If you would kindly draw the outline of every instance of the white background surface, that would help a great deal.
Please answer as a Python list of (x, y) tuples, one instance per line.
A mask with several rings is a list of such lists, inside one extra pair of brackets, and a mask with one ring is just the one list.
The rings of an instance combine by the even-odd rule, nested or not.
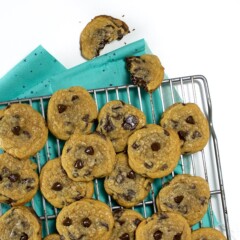
[(236, 0), (218, 1), (203, 0), (199, 1), (188, 0), (166, 1), (151, 1), (123, 0), (119, 1), (105, 0), (50, 0), (32, 0), (27, 1), (12, 0), (6, 1), (0, 0), (0, 78), (31, 51), (40, 44), (68, 68), (72, 67), (85, 61), (80, 55), (79, 48), (79, 35), (84, 26), (95, 16), (101, 14), (111, 15), (126, 21), (130, 28), (136, 30), (118, 42), (114, 43), (106, 47), (104, 52), (123, 46), (125, 42), (129, 43), (144, 37), (151, 49), (161, 60), (169, 77), (177, 77), (198, 74), (204, 75), (208, 80), (213, 108), (213, 120), (219, 143), (222, 168), (231, 230), (234, 239), (240, 239), (240, 224), (239, 217), (240, 211), (239, 182), (240, 169), (239, 148), (240, 125), (239, 110), (239, 99), (240, 91), (239, 87), (240, 43), (239, 28), (240, 18), (240, 2)]

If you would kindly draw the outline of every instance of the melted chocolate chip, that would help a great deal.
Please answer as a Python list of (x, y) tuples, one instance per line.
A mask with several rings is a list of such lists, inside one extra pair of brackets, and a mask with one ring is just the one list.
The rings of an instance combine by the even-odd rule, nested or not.
[(8, 177), (8, 179), (12, 182), (16, 182), (20, 179), (20, 175), (17, 173), (15, 174), (10, 174)]
[(1, 175), (0, 176), (0, 181), (2, 181), (2, 179), (3, 179)]
[(182, 233), (178, 233), (174, 236), (173, 240), (181, 240)]
[(20, 240), (28, 240), (29, 239), (27, 234), (26, 233), (22, 233), (20, 237)]
[(187, 138), (188, 133), (189, 132), (185, 131), (180, 130), (179, 132), (178, 130), (178, 135), (181, 140), (186, 141), (186, 136)]
[(166, 136), (170, 136), (170, 133), (166, 130), (164, 128), (164, 133)]
[(55, 182), (52, 186), (52, 188), (51, 189), (55, 191), (61, 191), (63, 189), (63, 185), (61, 183), (57, 182)]
[(121, 226), (126, 222), (123, 220), (116, 220), (120, 225)]
[(162, 238), (163, 233), (159, 230), (158, 230), (156, 231), (155, 231), (153, 235), (154, 239), (155, 240), (161, 240)]
[(82, 220), (82, 224), (85, 228), (89, 228), (90, 227), (92, 223), (90, 219), (89, 218), (85, 218)]
[(107, 224), (108, 223), (100, 222), (101, 226), (105, 227), (107, 230), (108, 232), (109, 230), (109, 225)]
[(74, 167), (78, 169), (82, 169), (84, 166), (84, 164), (82, 160), (80, 159), (76, 160), (76, 162), (74, 163)]
[(108, 115), (106, 119), (105, 125), (103, 127), (104, 129), (107, 133), (112, 131), (116, 128), (115, 127), (112, 122), (109, 115)]
[(30, 139), (31, 138), (31, 134), (27, 131), (25, 129), (22, 133), (28, 138)]
[(82, 119), (84, 122), (88, 122), (89, 120), (89, 116), (90, 118), (89, 114), (87, 114), (83, 116)]
[(82, 199), (83, 198), (85, 197), (81, 196), (81, 194), (78, 194), (75, 198), (74, 196), (74, 200), (78, 201)]
[(123, 193), (125, 194), (122, 194), (123, 198), (127, 201), (131, 201), (134, 197), (136, 194), (136, 192), (134, 190), (128, 189), (127, 194)]
[(77, 95), (73, 95), (71, 100), (74, 101), (79, 99), (79, 96)]
[(160, 170), (164, 171), (165, 170), (168, 168), (168, 164), (163, 164), (160, 168)]
[(174, 197), (174, 199), (175, 203), (180, 204), (182, 201), (184, 197), (183, 195), (181, 195)]
[(188, 116), (185, 121), (190, 124), (195, 124), (195, 121), (192, 116)]
[(123, 212), (123, 209), (119, 208), (114, 210), (113, 211), (113, 215), (115, 219), (117, 218), (118, 219), (122, 216)]
[(130, 237), (128, 233), (126, 233), (122, 234), (119, 238), (121, 240), (130, 240)]
[(21, 127), (19, 126), (14, 126), (11, 130), (14, 135), (19, 136), (20, 135)]
[(133, 84), (138, 86), (146, 90), (147, 90), (147, 82), (142, 78), (137, 77), (133, 75), (131, 75), (131, 80)]
[(206, 203), (207, 198), (205, 197), (200, 197), (199, 199), (202, 206)]
[(139, 148), (139, 146), (135, 141), (132, 145), (132, 148), (135, 149)]
[(89, 155), (94, 155), (94, 150), (92, 146), (90, 146), (85, 149), (85, 153)]
[(194, 131), (193, 136), (192, 134), (192, 139), (200, 138), (202, 136), (200, 132), (198, 131)]
[(123, 129), (126, 130), (134, 130), (137, 126), (139, 122), (139, 121), (138, 117), (133, 115), (130, 115), (125, 118), (124, 119), (122, 125)]
[(58, 107), (58, 111), (59, 113), (63, 113), (65, 110), (66, 112), (67, 106), (63, 104), (58, 104), (57, 109)]
[(161, 147), (160, 143), (156, 142), (155, 142), (151, 144), (151, 147), (152, 151), (159, 151)]
[(135, 172), (131, 170), (131, 171), (127, 173), (127, 177), (130, 179), (135, 179), (136, 177)]
[(124, 35), (122, 34), (121, 30), (118, 30), (117, 32), (118, 36), (117, 40), (121, 40), (122, 39)]
[(68, 226), (72, 225), (72, 221), (68, 216), (67, 219), (66, 217), (62, 223), (64, 226)]
[(133, 224), (137, 227), (141, 222), (141, 220), (137, 218), (136, 218), (133, 223), (135, 223)]
[(144, 166), (148, 169), (151, 169), (153, 167), (153, 163), (151, 162), (146, 163), (148, 162), (144, 162)]

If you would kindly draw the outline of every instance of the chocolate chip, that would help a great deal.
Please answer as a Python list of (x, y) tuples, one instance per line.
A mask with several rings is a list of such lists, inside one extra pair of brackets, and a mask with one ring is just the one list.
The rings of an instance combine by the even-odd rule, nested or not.
[(118, 109), (122, 109), (122, 106), (118, 105), (114, 105), (113, 107), (112, 105), (112, 111), (114, 112), (120, 110)]
[(115, 219), (117, 218), (118, 219), (122, 216), (123, 212), (123, 209), (119, 208), (114, 210), (113, 211), (113, 215)]
[(160, 170), (164, 171), (165, 170), (168, 168), (168, 164), (163, 164), (160, 168)]
[(16, 182), (20, 179), (20, 175), (17, 173), (15, 174), (10, 174), (8, 177), (8, 179), (12, 182)]
[(89, 155), (94, 155), (94, 150), (92, 146), (90, 146), (85, 149), (85, 153)]
[(88, 122), (89, 120), (89, 116), (90, 118), (89, 114), (87, 114), (83, 116), (82, 119), (84, 122)]
[(25, 129), (22, 133), (28, 138), (30, 139), (31, 138), (31, 134), (27, 131)]
[(202, 206), (205, 205), (207, 198), (205, 197), (200, 197), (199, 199)]
[(153, 167), (153, 163), (151, 162), (146, 163), (148, 162), (144, 162), (144, 166), (148, 169), (151, 169)]
[(89, 228), (90, 227), (92, 223), (90, 219), (89, 218), (85, 218), (82, 220), (82, 224), (85, 228)]
[(161, 240), (162, 238), (163, 233), (159, 230), (158, 230), (156, 231), (155, 231), (153, 235), (154, 239), (155, 240)]
[(129, 189), (127, 190), (127, 194), (123, 193), (125, 194), (122, 194), (123, 198), (127, 201), (131, 201), (134, 197), (136, 194), (137, 193), (133, 190)]
[(108, 223), (100, 222), (101, 226), (105, 227), (107, 230), (108, 232), (109, 230), (109, 225), (107, 224)]
[(182, 201), (184, 197), (183, 195), (181, 195), (174, 197), (174, 199), (175, 203), (180, 204)]
[(3, 118), (3, 117), (2, 115), (0, 118), (0, 122)]
[(119, 238), (121, 240), (130, 240), (130, 237), (128, 233), (126, 233), (122, 234)]
[(178, 126), (179, 122), (172, 119), (171, 120), (171, 124), (174, 129), (176, 129)]
[(3, 179), (1, 175), (0, 176), (0, 181), (2, 181), (2, 179)]
[(137, 218), (136, 218), (133, 223), (135, 223), (133, 224), (137, 227), (141, 222), (141, 220)]
[(74, 163), (74, 167), (78, 169), (82, 169), (84, 166), (84, 164), (82, 160), (80, 159), (76, 160), (76, 162)]
[(185, 204), (184, 206), (178, 206), (178, 210), (183, 214), (187, 214), (188, 212), (188, 208)]
[(59, 113), (63, 113), (65, 110), (66, 112), (67, 106), (63, 104), (58, 104), (57, 109), (58, 107), (58, 111)]
[(146, 81), (142, 78), (137, 77), (133, 75), (131, 75), (131, 80), (133, 84), (138, 86), (146, 90), (147, 90), (147, 85)]
[(139, 146), (135, 141), (132, 145), (133, 150), (134, 149), (137, 149)]
[(159, 151), (161, 147), (160, 143), (156, 142), (155, 142), (151, 144), (151, 147), (152, 151)]
[(194, 131), (193, 136), (192, 134), (192, 139), (200, 138), (202, 136), (200, 132), (198, 131)]
[(56, 182), (52, 185), (51, 189), (55, 191), (61, 191), (63, 189), (63, 185), (61, 183), (57, 182)]
[(188, 133), (189, 132), (185, 131), (180, 130), (179, 132), (178, 130), (178, 135), (181, 140), (186, 141), (186, 136), (187, 138)]
[(178, 233), (174, 236), (173, 240), (181, 240), (182, 233)]
[(34, 178), (24, 178), (26, 179), (22, 179), (21, 182), (23, 184), (31, 184), (35, 182)]
[(116, 223), (117, 221), (120, 225), (121, 226), (126, 222), (123, 220), (116, 220)]
[(67, 219), (66, 217), (62, 223), (64, 226), (68, 226), (72, 225), (72, 221), (68, 216)]
[(10, 130), (12, 131), (14, 135), (19, 136), (20, 135), (21, 127), (19, 126), (15, 126)]
[(117, 40), (121, 40), (123, 37), (123, 35), (121, 31), (122, 30), (118, 30), (117, 32), (118, 36)]
[(158, 219), (161, 220), (168, 219), (169, 218), (167, 214), (168, 213), (164, 213), (163, 212), (159, 213), (159, 215)]
[(124, 130), (134, 130), (137, 126), (139, 122), (139, 121), (138, 117), (133, 115), (128, 115), (130, 116), (125, 117), (123, 121), (122, 126)]
[(164, 128), (164, 133), (166, 136), (170, 136), (170, 133), (166, 130)]
[(28, 240), (28, 235), (26, 233), (22, 233), (20, 237), (20, 240)]
[(131, 171), (127, 173), (127, 177), (131, 179), (135, 179), (136, 177), (135, 172), (131, 170)]
[(103, 127), (104, 129), (107, 133), (112, 131), (116, 128), (115, 127), (112, 122), (109, 115), (107, 115), (106, 121), (104, 126)]
[(79, 96), (77, 95), (73, 95), (71, 100), (74, 101), (79, 99)]
[(70, 147), (69, 148), (68, 147), (66, 151), (68, 154), (68, 151), (69, 153), (72, 148)]
[(78, 201), (84, 198), (83, 196), (80, 195), (82, 194), (78, 194), (75, 198), (74, 196), (74, 200)]
[(188, 116), (185, 121), (190, 124), (195, 124), (195, 121), (192, 116)]

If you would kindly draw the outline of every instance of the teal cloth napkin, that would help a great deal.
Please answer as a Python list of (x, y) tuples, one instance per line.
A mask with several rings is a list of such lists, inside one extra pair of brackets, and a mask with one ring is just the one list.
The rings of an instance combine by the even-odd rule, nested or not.
[[(141, 39), (109, 53), (79, 65), (68, 70), (41, 46), (38, 47), (33, 51), (0, 80), (0, 102), (9, 100), (35, 97), (49, 95), (60, 89), (78, 85), (90, 90), (100, 88), (104, 88), (131, 84), (129, 75), (125, 65), (125, 59), (127, 56), (140, 55), (151, 52), (145, 41)], [(163, 108), (160, 98), (160, 92), (157, 90), (151, 95), (141, 89), (141, 94), (143, 101), (142, 106), (147, 118), (148, 123), (154, 122), (154, 114), (156, 118), (156, 123), (159, 123)], [(172, 100), (171, 89), (167, 86), (163, 86), (163, 97), (166, 108), (172, 104)], [(52, 159), (58, 156), (55, 145), (55, 140), (50, 138), (49, 143), (49, 151)], [(37, 203), (37, 213), (43, 216), (42, 202), (40, 194), (35, 199)], [(211, 226), (209, 210), (204, 217), (202, 222), (204, 227)], [(155, 197), (162, 186), (162, 180), (156, 179), (154, 183)], [(99, 182), (100, 192), (102, 196), (101, 200), (107, 202), (108, 200), (103, 188), (101, 179)], [(186, 173), (190, 172), (189, 158), (187, 156), (183, 158)], [(129, 92), (133, 95), (131, 104), (139, 108), (139, 103), (135, 101), (134, 94), (137, 94), (136, 89)], [(174, 171), (176, 175), (182, 173), (181, 160)], [(50, 232), (55, 232), (55, 227), (54, 222), (49, 221)], [(47, 204), (47, 212), (49, 215), (54, 214), (53, 208)], [(102, 98), (97, 100), (99, 107), (103, 106), (106, 100)], [(175, 89), (174, 94), (175, 101), (182, 101)], [(147, 206), (145, 210), (149, 217), (152, 213), (152, 208)], [(128, 102), (128, 97), (124, 95), (119, 98), (124, 101)], [(153, 113), (149, 105), (151, 101), (154, 102), (154, 106)], [(116, 97), (114, 93), (109, 93), (110, 100)], [(170, 180), (171, 176), (164, 178), (165, 182)], [(7, 210), (7, 206), (3, 205), (3, 212)], [(151, 195), (149, 195), (147, 200), (151, 200)], [(43, 230), (46, 236), (46, 226)], [(197, 224), (194, 229), (198, 228), (200, 224)], [(61, 141), (61, 146), (65, 143)], [(41, 161), (41, 166), (45, 163)], [(137, 208), (142, 214), (143, 212)], [(215, 220), (215, 225), (218, 223)]]

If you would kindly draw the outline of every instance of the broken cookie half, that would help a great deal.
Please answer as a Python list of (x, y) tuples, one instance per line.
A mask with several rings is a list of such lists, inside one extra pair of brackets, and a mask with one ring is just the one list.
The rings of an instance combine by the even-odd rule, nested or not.
[(115, 40), (121, 40), (129, 31), (128, 25), (124, 22), (118, 19), (114, 18), (110, 16), (102, 15), (98, 16), (97, 16), (90, 22), (89, 22), (83, 30), (80, 37), (80, 50), (83, 57), (87, 59), (91, 59), (99, 55), (100, 51), (104, 48), (106, 44), (111, 42)]
[(143, 54), (145, 55), (137, 56), (126, 57), (127, 69), (129, 70), (132, 83), (144, 89), (148, 92), (152, 92), (158, 88), (161, 84), (163, 80), (164, 76), (164, 68), (161, 63), (159, 59), (156, 55), (148, 54)]

